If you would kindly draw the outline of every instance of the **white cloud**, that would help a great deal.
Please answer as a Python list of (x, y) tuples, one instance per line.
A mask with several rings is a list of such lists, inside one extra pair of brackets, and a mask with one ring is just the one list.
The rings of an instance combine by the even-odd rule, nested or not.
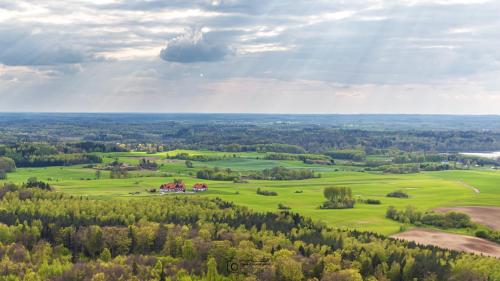
[(478, 31), (476, 28), (468, 27), (462, 27), (460, 28), (453, 28), (448, 31), (451, 34), (459, 34), (474, 33)]
[(287, 51), (292, 49), (296, 46), (292, 45), (287, 45), (289, 46), (272, 43), (264, 43), (262, 44), (251, 44), (243, 45), (239, 48), (238, 49), (238, 53), (241, 54), (250, 54), (255, 53), (270, 52)]

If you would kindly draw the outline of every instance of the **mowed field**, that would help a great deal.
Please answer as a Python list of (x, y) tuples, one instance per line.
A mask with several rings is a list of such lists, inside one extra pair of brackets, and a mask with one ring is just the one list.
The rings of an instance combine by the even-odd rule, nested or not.
[[(500, 206), (500, 172), (483, 170), (432, 172), (402, 175), (361, 172), (359, 167), (354, 167), (342, 162), (335, 166), (308, 165), (298, 161), (286, 161), (264, 160), (265, 153), (238, 153), (195, 151), (172, 151), (154, 154), (149, 154), (138, 152), (101, 154), (105, 162), (110, 162), (117, 158), (121, 162), (136, 164), (143, 156), (161, 165), (157, 171), (142, 170), (130, 172), (127, 179), (109, 179), (109, 172), (103, 171), (100, 179), (96, 179), (95, 170), (81, 165), (62, 167), (32, 168), (20, 168), (14, 173), (8, 174), (8, 181), (19, 183), (26, 181), (30, 177), (36, 177), (40, 180), (47, 181), (59, 191), (79, 196), (88, 196), (111, 200), (119, 200), (123, 198), (135, 198), (139, 200), (147, 196), (162, 196), (157, 193), (148, 193), (145, 189), (158, 188), (160, 184), (171, 181), (175, 178), (182, 178), (188, 187), (197, 182), (206, 182), (209, 186), (209, 191), (197, 195), (183, 194), (178, 196), (201, 196), (218, 197), (260, 211), (277, 211), (279, 202), (290, 207), (293, 211), (317, 220), (323, 221), (333, 226), (366, 230), (388, 235), (399, 232), (401, 224), (385, 218), (385, 213), (389, 204), (401, 208), (412, 205), (423, 211), (441, 207), (483, 205)], [(291, 181), (272, 181), (250, 180), (246, 183), (202, 180), (195, 178), (196, 171), (202, 167), (231, 168), (234, 172), (254, 171), (280, 166), (297, 169), (304, 168), (313, 169), (321, 174), (321, 178)], [(382, 201), (381, 205), (356, 204), (354, 209), (334, 210), (322, 210), (318, 208), (324, 200), (323, 189), (328, 186), (350, 186), (355, 197), (365, 199), (378, 199)], [(214, 161), (202, 162), (193, 161), (195, 168), (187, 168), (182, 160), (165, 159), (167, 154), (172, 155), (180, 152), (215, 156), (223, 159)], [(386, 194), (396, 190), (403, 190), (411, 196), (407, 199), (386, 198)], [(267, 196), (257, 195), (255, 190), (259, 188), (276, 191), (279, 196)], [(478, 188), (481, 193), (476, 193), (470, 186)], [(132, 196), (133, 192), (141, 192)], [(163, 196), (176, 196), (171, 194)]]

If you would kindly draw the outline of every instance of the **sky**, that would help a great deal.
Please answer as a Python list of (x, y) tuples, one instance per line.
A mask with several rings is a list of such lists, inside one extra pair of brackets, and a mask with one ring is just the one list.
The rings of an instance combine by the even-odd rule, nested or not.
[(317, 113), (407, 113), (430, 114), (500, 114), (500, 1), (476, 0), (311, 0), (307, 1), (275, 0), (86, 0), (51, 1), (47, 0), (0, 0), (0, 111), (69, 112), (140, 112)]

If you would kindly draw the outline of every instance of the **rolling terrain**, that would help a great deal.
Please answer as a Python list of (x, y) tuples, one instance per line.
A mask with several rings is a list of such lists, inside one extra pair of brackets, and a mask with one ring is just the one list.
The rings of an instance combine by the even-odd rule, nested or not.
[[(74, 195), (114, 200), (127, 197), (140, 198), (147, 196), (160, 196), (159, 192), (153, 193), (147, 192), (148, 189), (158, 188), (161, 184), (172, 181), (176, 178), (182, 179), (189, 187), (198, 182), (206, 182), (210, 190), (200, 195), (213, 198), (218, 197), (252, 209), (256, 211), (277, 211), (280, 203), (289, 207), (293, 211), (337, 227), (370, 231), (387, 235), (394, 234), (402, 229), (401, 223), (384, 218), (388, 206), (394, 206), (399, 209), (412, 205), (422, 211), (430, 210), (441, 207), (474, 206), (479, 205), (498, 206), (500, 201), (500, 189), (497, 184), (500, 179), (500, 172), (485, 170), (425, 172), (410, 174), (393, 174), (357, 171), (360, 167), (350, 166), (346, 163), (330, 166), (305, 164), (300, 161), (264, 160), (265, 153), (237, 153), (178, 150), (153, 154), (147, 154), (142, 152), (100, 153), (106, 163), (116, 160), (136, 166), (140, 159), (145, 158), (155, 161), (160, 165), (157, 171), (145, 170), (131, 171), (127, 178), (109, 179), (109, 171), (102, 171), (99, 179), (96, 178), (96, 169), (80, 165), (60, 167), (26, 168), (18, 168), (16, 172), (9, 174), (8, 182), (22, 183), (32, 176), (47, 182), (57, 190)], [(320, 178), (300, 180), (247, 180), (241, 184), (230, 181), (217, 181), (197, 179), (195, 175), (197, 170), (208, 167), (230, 168), (232, 173), (242, 173), (270, 168), (276, 166), (282, 166), (295, 169), (311, 169), (321, 174)], [(381, 201), (381, 205), (373, 205), (358, 203), (353, 209), (333, 210), (325, 210), (318, 208), (324, 200), (323, 189), (329, 186), (346, 186), (352, 189), (354, 197), (358, 199), (377, 199)], [(193, 161), (193, 168), (187, 168), (184, 160), (166, 159), (167, 155), (172, 156), (181, 153), (221, 157), (220, 160), (201, 162)], [(406, 199), (388, 198), (386, 194), (396, 190), (403, 190), (410, 196)], [(264, 196), (256, 194), (257, 188), (276, 191), (279, 196)], [(482, 192), (477, 193), (466, 185), (474, 186)]]

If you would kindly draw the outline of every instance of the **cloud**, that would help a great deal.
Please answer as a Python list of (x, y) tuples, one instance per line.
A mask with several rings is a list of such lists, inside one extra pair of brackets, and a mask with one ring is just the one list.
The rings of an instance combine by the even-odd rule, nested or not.
[(48, 65), (71, 64), (80, 63), (89, 57), (81, 50), (60, 44), (61, 37), (55, 34), (47, 33), (32, 32), (24, 30), (5, 30), (0, 30), (0, 63), (12, 66), (35, 66)]
[(85, 56), (81, 52), (61, 46), (55, 46), (48, 49), (40, 49), (35, 46), (28, 46), (21, 48), (16, 48), (0, 51), (0, 62), (4, 64), (13, 66), (30, 65), (44, 65), (67, 64), (72, 64), (82, 62)]
[(226, 46), (210, 42), (204, 38), (204, 33), (200, 30), (192, 30), (185, 34), (177, 37), (169, 41), (166, 48), (162, 49), (159, 56), (165, 61), (185, 63), (206, 62), (211, 62), (223, 60), (230, 53), (230, 49)]
[[(321, 112), (391, 112), (393, 107), (424, 112), (434, 103), (446, 109), (445, 94), (459, 92), (448, 112), (470, 112), (471, 98), (489, 100), (477, 107), (477, 112), (497, 112), (500, 107), (498, 75), (500, 71), (499, 1), (473, 0), (349, 0), (314, 0), (308, 1), (270, 0), (94, 0), (88, 1), (18, 0), (0, 2), (0, 93), (11, 98), (2, 100), (0, 108), (17, 108), (27, 100), (33, 100), (33, 107), (50, 110), (55, 101), (64, 101), (67, 110), (120, 110), (121, 105), (130, 110), (191, 111), (201, 108), (205, 111), (273, 111), (276, 104), (281, 104), (279, 111), (315, 112), (321, 99)], [(95, 103), (85, 103), (90, 93), (96, 93)], [(147, 104), (152, 95), (164, 103)], [(342, 91), (333, 86), (339, 84), (353, 91)], [(206, 102), (211, 97), (219, 97), (215, 103)], [(441, 102), (433, 102), (432, 96), (441, 97)], [(485, 89), (489, 92), (474, 96), (478, 92)], [(80, 96), (72, 95), (77, 88)], [(36, 102), (32, 97), (39, 97), (41, 102)], [(417, 104), (419, 98), (426, 100)]]

